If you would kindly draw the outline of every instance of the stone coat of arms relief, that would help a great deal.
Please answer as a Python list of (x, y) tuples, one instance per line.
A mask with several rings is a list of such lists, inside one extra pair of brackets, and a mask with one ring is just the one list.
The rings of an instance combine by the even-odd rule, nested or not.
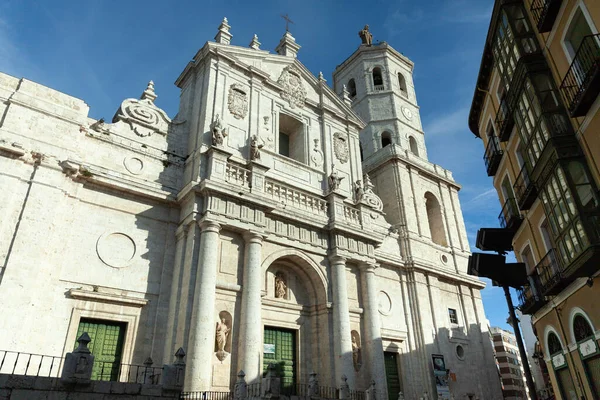
[(337, 159), (343, 164), (347, 162), (349, 158), (349, 151), (347, 137), (343, 134), (339, 132), (336, 132), (333, 137), (333, 147), (334, 153)]
[(282, 99), (289, 101), (288, 102), (291, 108), (299, 107), (303, 107), (307, 93), (302, 83), (302, 79), (300, 73), (297, 68), (291, 65), (284, 69), (277, 82), (284, 88), (281, 94)]
[(230, 112), (235, 118), (240, 119), (244, 119), (248, 112), (248, 101), (246, 91), (241, 85), (237, 84), (232, 84), (229, 88), (228, 103), (228, 107)]

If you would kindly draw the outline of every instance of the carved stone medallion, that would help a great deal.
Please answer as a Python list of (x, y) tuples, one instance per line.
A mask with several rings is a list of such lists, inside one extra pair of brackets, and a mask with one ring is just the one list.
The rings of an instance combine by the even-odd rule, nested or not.
[(170, 120), (165, 112), (157, 107), (154, 102), (157, 96), (154, 92), (154, 83), (150, 81), (147, 88), (143, 93), (140, 99), (127, 99), (123, 101), (119, 109), (115, 115), (112, 122), (122, 121), (128, 124), (137, 135), (143, 137), (149, 136), (156, 132), (163, 135), (167, 135), (169, 127)]
[(248, 109), (248, 103), (246, 91), (241, 85), (237, 84), (232, 84), (229, 88), (228, 103), (228, 107), (230, 112), (235, 118), (239, 119), (243, 119), (247, 115)]
[(278, 82), (283, 88), (281, 95), (283, 99), (288, 101), (290, 107), (303, 107), (306, 96), (306, 90), (302, 84), (302, 81), (300, 73), (292, 64), (284, 69), (278, 80)]
[(335, 132), (333, 139), (333, 147), (336, 158), (343, 164), (347, 162), (349, 158), (349, 152), (347, 140), (346, 136), (339, 132)]

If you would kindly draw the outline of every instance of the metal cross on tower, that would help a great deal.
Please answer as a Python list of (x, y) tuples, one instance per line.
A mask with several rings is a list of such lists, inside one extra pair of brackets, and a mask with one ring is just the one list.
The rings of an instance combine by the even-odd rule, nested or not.
[(281, 15), (282, 18), (286, 20), (286, 32), (289, 32), (289, 23), (294, 23), (289, 17), (287, 13), (285, 15)]

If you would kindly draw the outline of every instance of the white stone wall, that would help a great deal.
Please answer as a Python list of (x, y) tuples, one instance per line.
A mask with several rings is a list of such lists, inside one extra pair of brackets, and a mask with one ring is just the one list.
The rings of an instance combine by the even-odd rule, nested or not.
[[(0, 210), (7, 217), (0, 226), (0, 265), (5, 265), (0, 283), (0, 300), (8, 316), (0, 331), (0, 349), (59, 355), (71, 349), (81, 317), (120, 321), (128, 325), (122, 362), (141, 363), (149, 355), (157, 362), (170, 362), (172, 353), (181, 345), (188, 351), (187, 388), (194, 390), (229, 390), (241, 368), (255, 381), (263, 368), (262, 342), (265, 325), (296, 331), (297, 380), (304, 383), (313, 369), (324, 386), (338, 386), (343, 372), (352, 388), (364, 390), (374, 378), (383, 397), (387, 393), (382, 350), (397, 353), (405, 398), (414, 398), (435, 390), (430, 354), (443, 354), (458, 380), (451, 387), (459, 397), (469, 393), (495, 400), (494, 367), (481, 323), (485, 319), (479, 292), (484, 285), (465, 274), (469, 249), (452, 173), (427, 161), (411, 74), (413, 63), (387, 46), (385, 52), (358, 51), (334, 75), (336, 92), (293, 57), (211, 42), (201, 49), (176, 81), (181, 90), (179, 113), (171, 119), (155, 105), (154, 85), (150, 83), (139, 99), (125, 99), (112, 122), (88, 119), (85, 102), (39, 85), (0, 74), (0, 106), (4, 116), (0, 128), (0, 188), (5, 195)], [(339, 82), (376, 65), (382, 68), (387, 91), (371, 93), (366, 79), (355, 78), (359, 95), (350, 108), (339, 96)], [(296, 161), (278, 154), (279, 117), (287, 114), (302, 123)], [(447, 243), (443, 246), (432, 243), (424, 201), (425, 192), (432, 192), (440, 204)], [(354, 184), (368, 171), (375, 188), (361, 199), (355, 196)], [(223, 353), (219, 352), (214, 332), (223, 318), (230, 329)], [(222, 146), (212, 145), (212, 130), (218, 114), (227, 134)], [(260, 160), (251, 160), (249, 142), (255, 134), (261, 143)], [(286, 294), (279, 298), (274, 290), (276, 273), (285, 274)], [(408, 99), (399, 95), (397, 72), (402, 71), (408, 83)], [(394, 145), (381, 149), (381, 131), (394, 132)], [(329, 181), (333, 163), (342, 182), (333, 192)], [(418, 139), (419, 157), (409, 152), (408, 133)], [(449, 324), (448, 307), (458, 310), (459, 326)], [(285, 35), (282, 46), (294, 49), (291, 35)], [(458, 343), (465, 349), (465, 359), (455, 357)], [(351, 338), (358, 339), (359, 357), (352, 351)], [(359, 136), (366, 159), (361, 164)], [(144, 121), (137, 109), (153, 117)]]

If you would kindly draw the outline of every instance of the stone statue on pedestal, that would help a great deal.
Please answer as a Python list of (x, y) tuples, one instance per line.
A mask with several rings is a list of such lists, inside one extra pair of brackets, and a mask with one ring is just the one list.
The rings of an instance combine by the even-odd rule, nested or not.
[(358, 34), (362, 41), (362, 44), (371, 45), (373, 36), (370, 32), (369, 29), (369, 25), (365, 25), (365, 27), (361, 30), (360, 30)]
[(219, 114), (216, 114), (215, 119), (211, 125), (212, 137), (212, 144), (216, 146), (223, 146), (224, 138), (227, 137), (227, 133), (221, 121)]

